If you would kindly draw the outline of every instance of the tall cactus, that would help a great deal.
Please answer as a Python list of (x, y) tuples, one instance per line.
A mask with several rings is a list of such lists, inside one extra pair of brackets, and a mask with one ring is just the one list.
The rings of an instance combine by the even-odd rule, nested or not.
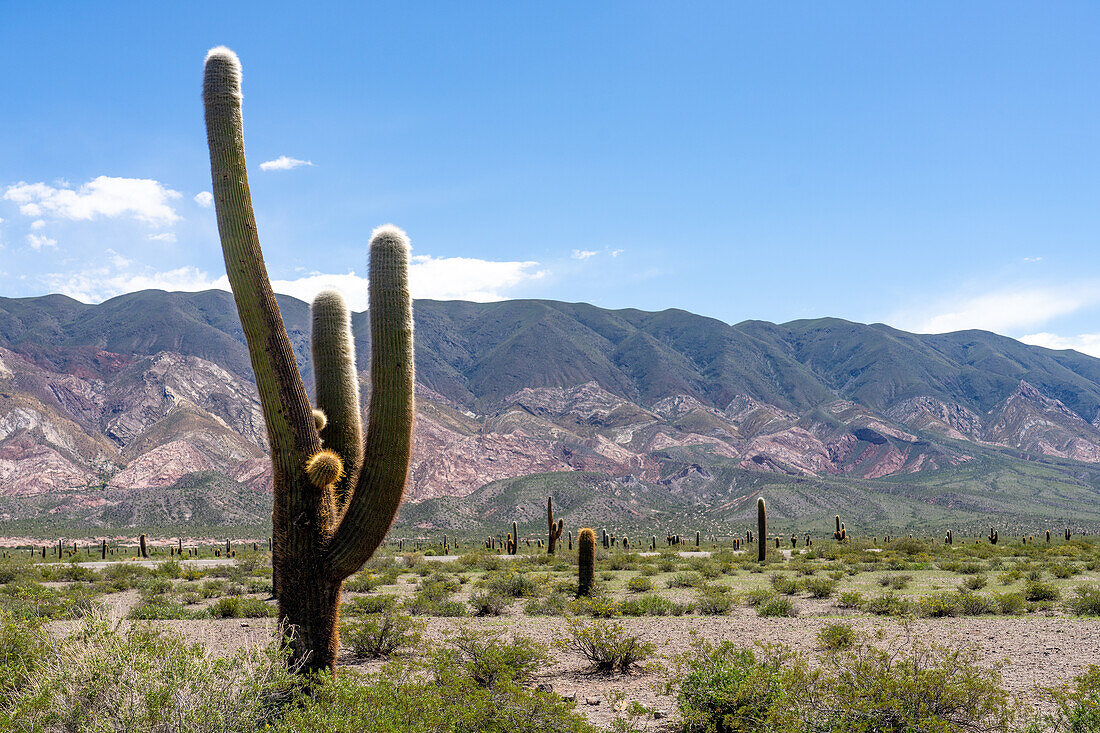
[(764, 497), (759, 497), (757, 503), (757, 531), (758, 539), (757, 543), (758, 553), (758, 562), (764, 562), (766, 558), (766, 552), (767, 522), (766, 507)]
[(583, 528), (578, 534), (578, 597), (588, 596), (591, 592), (594, 577), (595, 547), (596, 540), (594, 531), (589, 528)]
[(559, 518), (555, 523), (553, 508), (553, 502), (552, 497), (548, 497), (547, 506), (548, 536), (548, 541), (547, 545), (548, 551), (547, 555), (554, 555), (556, 550), (557, 543), (560, 539), (564, 528), (564, 520)]
[(262, 258), (246, 172), (241, 107), (241, 68), (236, 54), (221, 46), (206, 56), (203, 96), (216, 213), (227, 273), (249, 351), (266, 426), (273, 469), (273, 567), (280, 619), (292, 626), (290, 659), (304, 672), (334, 668), (339, 644), (337, 626), (342, 583), (373, 555), (387, 534), (402, 498), (411, 454), (414, 407), (413, 325), (408, 280), (409, 243), (403, 232), (389, 225), (372, 232), (370, 251), (371, 396), (365, 436), (356, 423), (359, 407), (353, 384), (356, 378), (346, 305), (336, 294), (323, 294), (314, 304), (313, 348), (319, 405), (326, 418), (314, 417)]

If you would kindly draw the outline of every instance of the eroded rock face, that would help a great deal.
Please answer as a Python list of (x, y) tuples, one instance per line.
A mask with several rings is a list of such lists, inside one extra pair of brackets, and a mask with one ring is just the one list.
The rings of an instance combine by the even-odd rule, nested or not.
[(1017, 448), (1032, 452), (1090, 462), (1100, 462), (1100, 431), (1067, 408), (1061, 401), (1045, 396), (1036, 387), (1022, 380), (1017, 390), (1004, 401), (990, 411), (982, 438), (995, 444)]
[[(714, 479), (707, 462), (732, 462), (744, 469), (802, 476), (845, 475), (870, 478), (935, 469), (970, 460), (964, 451), (934, 442), (937, 436), (1004, 446), (1084, 461), (1100, 462), (1100, 430), (1027, 382), (985, 415), (929, 396), (900, 401), (883, 414), (847, 400), (832, 400), (800, 415), (742, 394), (720, 408), (687, 394), (674, 394), (647, 405), (637, 404), (590, 382), (570, 387), (521, 388), (481, 415), (420, 385), (418, 417), (407, 496), (413, 502), (444, 496), (464, 496), (495, 480), (543, 472), (588, 471), (620, 479), (624, 487), (640, 481), (685, 492)], [(166, 351), (142, 358), (99, 352), (73, 362), (72, 373), (53, 371), (9, 350), (0, 347), (0, 495), (14, 497), (66, 493), (56, 512), (128, 501), (140, 490), (166, 490), (189, 477), (214, 475), (255, 492), (271, 492), (270, 466), (265, 454), (265, 429), (254, 385), (209, 360)], [(690, 469), (661, 470), (670, 461)]]

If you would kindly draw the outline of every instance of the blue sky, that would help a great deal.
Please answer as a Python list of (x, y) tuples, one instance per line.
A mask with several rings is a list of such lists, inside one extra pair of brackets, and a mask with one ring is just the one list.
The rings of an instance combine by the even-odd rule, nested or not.
[(30, 3), (0, 2), (0, 201), (0, 295), (26, 296), (59, 291), (90, 301), (145, 287), (196, 289), (217, 285), (224, 273), (213, 214), (201, 195), (211, 187), (200, 96), (203, 56), (222, 43), (238, 51), (244, 66), (246, 144), (261, 239), (276, 288), (304, 297), (325, 284), (339, 284), (357, 304), (364, 300), (365, 246), (371, 228), (390, 221), (408, 230), (414, 245), (414, 287), (422, 298), (541, 297), (645, 309), (682, 308), (733, 322), (751, 318), (780, 321), (829, 315), (929, 332), (975, 327), (1100, 355), (1100, 102), (1100, 5), (1084, 3), (646, 3), (309, 3)]

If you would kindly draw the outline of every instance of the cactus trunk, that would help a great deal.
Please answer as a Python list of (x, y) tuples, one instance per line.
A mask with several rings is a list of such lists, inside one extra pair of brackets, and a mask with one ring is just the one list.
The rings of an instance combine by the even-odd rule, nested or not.
[(595, 549), (595, 532), (589, 528), (583, 528), (578, 535), (578, 597), (587, 596), (591, 593), (594, 575)]

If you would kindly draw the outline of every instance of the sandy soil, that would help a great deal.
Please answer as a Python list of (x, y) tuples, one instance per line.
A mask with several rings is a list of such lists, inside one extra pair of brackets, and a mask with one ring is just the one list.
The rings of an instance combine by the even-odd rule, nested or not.
[[(608, 726), (617, 714), (612, 702), (614, 693), (622, 693), (627, 702), (636, 701), (671, 718), (675, 711), (675, 698), (664, 691), (670, 659), (691, 649), (695, 637), (748, 645), (758, 642), (784, 644), (800, 652), (813, 653), (817, 631), (824, 625), (839, 618), (835, 615), (763, 619), (749, 609), (735, 609), (732, 616), (717, 617), (697, 616), (619, 619), (623, 626), (658, 648), (651, 670), (625, 675), (591, 675), (585, 661), (575, 652), (555, 647), (555, 642), (567, 638), (565, 619), (517, 615), (488, 619), (425, 619), (425, 638), (442, 642), (461, 627), (496, 628), (547, 643), (556, 663), (535, 681), (577, 701), (578, 710), (597, 726)], [(1007, 663), (1003, 670), (1005, 688), (1038, 705), (1037, 687), (1065, 682), (1100, 660), (1100, 620), (1040, 616), (990, 619), (952, 618), (913, 621), (907, 624), (875, 617), (849, 616), (844, 618), (859, 630), (871, 634), (882, 628), (886, 636), (882, 643), (900, 649), (916, 641), (933, 641), (952, 647), (971, 645), (978, 648), (982, 664)], [(228, 619), (220, 620), (152, 622), (181, 633), (188, 641), (201, 642), (220, 653), (230, 653), (247, 646), (267, 643), (273, 623), (270, 619)], [(113, 618), (121, 618), (138, 599), (135, 591), (108, 596)], [(378, 668), (381, 662), (358, 662), (345, 653), (342, 665), (367, 672)]]

